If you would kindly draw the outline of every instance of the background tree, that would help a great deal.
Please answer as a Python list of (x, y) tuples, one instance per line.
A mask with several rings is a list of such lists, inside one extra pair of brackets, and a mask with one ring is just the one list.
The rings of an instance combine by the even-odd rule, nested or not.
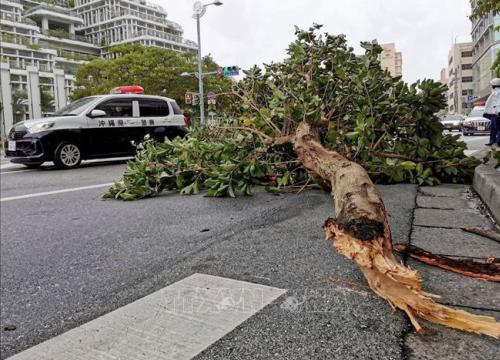
[(51, 108), (54, 104), (54, 99), (50, 91), (41, 91), (40, 94), (40, 103), (42, 112), (45, 113), (49, 112)]
[[(141, 85), (147, 94), (167, 96), (176, 100), (179, 104), (183, 104), (186, 91), (198, 91), (198, 82), (195, 76), (180, 76), (183, 72), (192, 73), (197, 72), (196, 58), (194, 53), (182, 53), (167, 49), (155, 47), (145, 47), (139, 44), (127, 44), (114, 47), (109, 50), (112, 56), (116, 55), (115, 59), (95, 59), (86, 64), (79, 67), (77, 71), (76, 88), (72, 96), (73, 100), (85, 96), (108, 93), (114, 87), (124, 85)], [(206, 76), (205, 81), (205, 92), (226, 93), (231, 91), (232, 81), (226, 78), (218, 78), (214, 76)], [(204, 58), (203, 72), (216, 71), (218, 66), (210, 56)], [(231, 98), (226, 96), (218, 99), (220, 109), (228, 108)], [(197, 107), (192, 107), (192, 111), (197, 113)]]
[(492, 12), (494, 16), (500, 14), (500, 2), (497, 0), (477, 0), (476, 2), (476, 6), (471, 16), (472, 19), (474, 19), (482, 17)]
[(12, 91), (12, 108), (14, 116), (14, 121), (17, 122), (24, 120), (25, 115), (26, 111), (26, 107), (28, 99), (28, 95), (26, 91), (20, 90), (16, 90)]

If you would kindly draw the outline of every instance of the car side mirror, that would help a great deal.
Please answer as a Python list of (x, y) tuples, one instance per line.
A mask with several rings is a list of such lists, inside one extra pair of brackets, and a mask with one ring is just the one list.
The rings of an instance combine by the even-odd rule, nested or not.
[(94, 109), (87, 115), (92, 118), (105, 117), (107, 115), (105, 111), (98, 109)]

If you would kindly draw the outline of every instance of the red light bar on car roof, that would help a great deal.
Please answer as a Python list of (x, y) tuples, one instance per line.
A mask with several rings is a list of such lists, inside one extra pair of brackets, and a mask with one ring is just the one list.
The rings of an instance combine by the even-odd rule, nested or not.
[(138, 85), (133, 85), (131, 86), (121, 86), (113, 88), (110, 92), (110, 94), (144, 94), (144, 88)]

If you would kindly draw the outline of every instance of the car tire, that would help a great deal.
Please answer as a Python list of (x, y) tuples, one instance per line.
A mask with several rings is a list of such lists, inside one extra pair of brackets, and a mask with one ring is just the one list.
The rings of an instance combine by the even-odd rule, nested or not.
[(53, 161), (56, 167), (62, 169), (69, 169), (78, 167), (80, 165), (82, 158), (82, 152), (80, 148), (76, 143), (72, 142), (61, 142), (56, 148)]
[(39, 167), (43, 164), (41, 163), (34, 163), (32, 164), (23, 164), (26, 168), (31, 169), (36, 169), (41, 168)]

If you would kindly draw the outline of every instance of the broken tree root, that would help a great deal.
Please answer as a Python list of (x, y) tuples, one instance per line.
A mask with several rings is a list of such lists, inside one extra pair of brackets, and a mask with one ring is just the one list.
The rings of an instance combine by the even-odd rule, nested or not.
[(500, 242), (500, 233), (492, 229), (485, 229), (474, 227), (463, 227), (462, 230), (466, 232), (472, 233), (488, 238), (495, 241)]
[(443, 256), (434, 254), (413, 245), (395, 244), (394, 246), (394, 250), (400, 253), (405, 253), (413, 258), (426, 264), (434, 266), (454, 272), (463, 275), (479, 279), (496, 282), (500, 282), (500, 263), (496, 258), (490, 263), (480, 263), (469, 259), (465, 260), (458, 260)]
[(500, 324), (492, 317), (474, 315), (461, 310), (456, 310), (436, 303), (435, 300), (438, 296), (424, 292), (421, 288), (421, 277), (419, 273), (406, 267), (398, 262), (392, 252), (392, 240), (385, 207), (379, 194), (365, 170), (358, 164), (350, 161), (336, 152), (325, 149), (317, 139), (317, 136), (306, 122), (301, 122), (297, 129), (294, 141), (294, 148), (303, 165), (314, 179), (320, 178), (327, 184), (331, 185), (331, 195), (334, 200), (337, 218), (327, 220), (324, 226), (327, 239), (332, 240), (337, 251), (356, 262), (367, 280), (370, 287), (375, 293), (389, 302), (393, 306), (405, 311), (417, 331), (421, 330), (417, 317), (436, 323), (466, 331), (485, 334), (496, 338), (500, 338)]

